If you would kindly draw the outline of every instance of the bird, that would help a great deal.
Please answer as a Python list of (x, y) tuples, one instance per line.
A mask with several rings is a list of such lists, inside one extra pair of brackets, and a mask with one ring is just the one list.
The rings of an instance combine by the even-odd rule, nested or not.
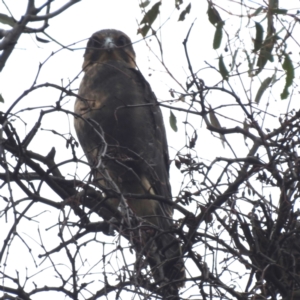
[[(109, 203), (118, 209), (122, 202), (138, 217), (153, 225), (154, 230), (153, 241), (146, 259), (149, 264), (156, 282), (170, 282), (175, 280), (177, 288), (182, 287), (185, 277), (185, 272), (180, 243), (174, 233), (173, 208), (168, 201), (172, 201), (172, 196), (169, 178), (169, 158), (168, 147), (162, 113), (155, 95), (150, 86), (136, 65), (136, 56), (130, 38), (121, 31), (113, 29), (106, 29), (95, 32), (89, 39), (84, 54), (84, 60), (82, 68), (84, 75), (79, 88), (74, 110), (75, 114), (74, 125), (79, 142), (93, 171), (94, 182), (108, 194), (113, 191), (119, 195), (133, 195), (125, 197), (109, 197)], [(143, 197), (133, 197), (138, 194)], [(144, 246), (148, 243), (144, 240)]]

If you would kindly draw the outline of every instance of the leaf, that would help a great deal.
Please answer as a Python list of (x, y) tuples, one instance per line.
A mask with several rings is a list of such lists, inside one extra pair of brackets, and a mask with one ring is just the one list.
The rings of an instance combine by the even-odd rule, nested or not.
[(281, 95), (281, 99), (283, 100), (287, 98), (289, 94), (288, 89), (291, 85), (292, 85), (294, 77), (294, 68), (291, 60), (289, 55), (288, 54), (284, 54), (285, 58), (284, 62), (282, 66), (283, 68), (286, 72), (286, 83), (283, 91)]
[(238, 51), (238, 49), (236, 49), (233, 56), (231, 69), (232, 71), (235, 66), (236, 58)]
[(1, 93), (0, 95), (0, 103), (4, 103), (4, 99)]
[(257, 8), (253, 14), (249, 16), (252, 17), (259, 15), (260, 13), (263, 9), (262, 5), (261, 7)]
[(43, 39), (39, 37), (36, 35), (37, 42), (38, 41), (44, 43), (48, 43), (51, 41), (44, 39)]
[(179, 95), (181, 96), (177, 99), (180, 101), (185, 102), (185, 96), (183, 95)]
[(261, 98), (263, 94), (269, 86), (272, 81), (273, 77), (269, 77), (265, 79), (262, 83), (259, 89), (258, 90), (257, 95), (256, 93), (255, 102), (258, 104), (259, 103)]
[(175, 90), (171, 89), (169, 91), (172, 98), (175, 98), (174, 91)]
[(192, 165), (190, 164), (194, 162), (190, 159), (192, 158), (187, 157), (189, 156), (187, 154), (184, 158), (184, 156), (179, 156), (178, 154), (178, 157), (179, 159), (182, 164), (186, 164), (187, 166)]
[(181, 166), (181, 162), (179, 160), (175, 160), (175, 164), (176, 168), (180, 170)]
[(272, 13), (277, 14), (285, 14), (283, 15), (287, 14), (288, 10), (286, 9), (274, 9), (273, 8)]
[[(223, 129), (222, 128), (215, 114), (213, 109), (210, 107), (209, 117), (210, 117), (211, 124), (215, 127), (219, 129)], [(223, 147), (225, 148), (225, 136), (221, 133), (219, 133), (220, 137), (220, 138), (222, 142)]]
[(252, 63), (249, 55), (247, 51), (245, 50), (243, 50), (246, 55), (248, 63), (249, 70), (248, 71), (249, 77), (252, 77), (253, 75), (253, 66), (255, 62), (255, 56)]
[(225, 65), (223, 60), (223, 56), (221, 55), (220, 54), (219, 61), (219, 70), (221, 74), (223, 79), (226, 80), (228, 80), (228, 76), (229, 74), (227, 69)]
[(194, 132), (191, 139), (190, 138), (189, 144), (189, 148), (191, 149), (195, 147), (197, 139), (198, 139), (198, 136), (196, 131), (194, 131)]
[(260, 23), (256, 22), (255, 23), (256, 31), (256, 35), (254, 43), (254, 50), (255, 52), (259, 50), (260, 49), (261, 49), (263, 41), (263, 28)]
[[(243, 123), (243, 129), (247, 132), (249, 132), (250, 125), (248, 124), (246, 118)], [(247, 137), (248, 136), (244, 135), (244, 141), (246, 141)]]
[(183, 4), (183, 0), (175, 0), (175, 7), (179, 10), (180, 9), (180, 5)]
[(141, 24), (146, 24), (150, 25), (154, 22), (157, 17), (159, 13), (159, 7), (161, 4), (160, 0), (159, 2), (158, 2), (152, 6), (152, 8), (146, 13), (144, 17), (140, 23)]
[(263, 43), (263, 45), (261, 48), (257, 63), (258, 69), (256, 73), (256, 75), (263, 69), (269, 59), (270, 63), (274, 61), (272, 53), (272, 51), (276, 41), (276, 36), (272, 34), (274, 33), (274, 27), (269, 27), (272, 29), (268, 29), (268, 33)]
[(274, 43), (272, 43), (272, 47), (270, 44), (268, 47), (265, 47), (261, 48), (261, 49), (257, 63), (258, 69), (256, 73), (256, 75), (263, 69), (269, 59), (270, 62), (272, 62), (274, 61), (272, 53), (272, 48), (273, 50)]
[(150, 3), (150, 2), (151, 1), (147, 0), (143, 2), (139, 5), (142, 9), (143, 8), (147, 7)]
[(207, 12), (210, 23), (215, 26), (215, 24), (221, 22), (222, 20), (219, 13), (218, 12), (211, 4), (209, 1), (208, 11)]
[(179, 17), (178, 21), (182, 21), (185, 20), (186, 13), (187, 14), (191, 13), (190, 12), (191, 7), (191, 3), (189, 3), (187, 7), (182, 11)]
[(251, 196), (251, 189), (249, 188), (246, 190), (248, 191), (248, 195)]
[(150, 27), (149, 25), (145, 25), (141, 28), (139, 28), (137, 34), (141, 34), (144, 38), (146, 36), (150, 28)]
[(176, 133), (178, 130), (177, 125), (177, 121), (176, 117), (170, 109), (170, 113), (169, 122), (171, 127)]
[(4, 14), (0, 13), (0, 23), (6, 24), (12, 27), (14, 27), (16, 23), (16, 20), (13, 18)]
[(217, 22), (219, 23), (217, 24), (215, 33), (213, 43), (213, 49), (215, 49), (215, 50), (219, 48), (222, 40), (222, 36), (223, 30), (222, 30), (224, 23), (223, 21), (219, 21), (221, 22)]
[(272, 81), (271, 84), (274, 84), (276, 82), (276, 78), (277, 68), (275, 68), (275, 72), (272, 77)]
[(193, 86), (194, 82), (193, 80), (189, 82), (187, 80), (186, 85), (186, 89), (188, 90)]

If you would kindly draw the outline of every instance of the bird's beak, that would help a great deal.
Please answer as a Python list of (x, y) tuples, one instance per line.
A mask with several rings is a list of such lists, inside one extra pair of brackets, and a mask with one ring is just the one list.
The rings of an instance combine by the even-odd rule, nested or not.
[(110, 52), (116, 47), (114, 42), (113, 39), (112, 39), (109, 37), (108, 36), (105, 40), (104, 46), (107, 51)]

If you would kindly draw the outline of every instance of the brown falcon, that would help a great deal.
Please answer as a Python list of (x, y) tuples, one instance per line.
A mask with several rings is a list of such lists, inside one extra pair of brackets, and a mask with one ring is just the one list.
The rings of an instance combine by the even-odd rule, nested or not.
[[(168, 148), (162, 114), (155, 96), (148, 83), (136, 68), (135, 55), (131, 41), (127, 35), (120, 31), (108, 29), (95, 32), (88, 41), (83, 64), (84, 77), (80, 85), (79, 94), (75, 104), (75, 112), (79, 117), (75, 118), (75, 128), (81, 145), (93, 170), (94, 181), (108, 193), (112, 191), (128, 195), (124, 200), (133, 213), (137, 216), (155, 225), (155, 234), (152, 238), (155, 244), (147, 257), (156, 281), (167, 280), (179, 280), (177, 286), (182, 286), (185, 274), (180, 246), (173, 233), (174, 228), (172, 218), (173, 208), (165, 202), (150, 198), (152, 194), (168, 200), (172, 200), (169, 178), (169, 161)], [(120, 204), (120, 198), (115, 196), (109, 201), (116, 207)], [(143, 195), (144, 197), (134, 197), (134, 195)]]

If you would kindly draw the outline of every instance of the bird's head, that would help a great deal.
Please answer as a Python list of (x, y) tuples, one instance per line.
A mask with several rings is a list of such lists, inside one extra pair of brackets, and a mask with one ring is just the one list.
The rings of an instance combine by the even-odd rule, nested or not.
[(135, 53), (133, 49), (131, 40), (127, 35), (120, 31), (112, 29), (106, 29), (94, 33), (90, 38), (87, 44), (86, 50), (84, 56), (83, 70), (86, 71), (91, 65), (105, 63), (109, 61), (121, 61), (129, 65), (129, 67), (134, 68), (136, 67), (135, 58)]

